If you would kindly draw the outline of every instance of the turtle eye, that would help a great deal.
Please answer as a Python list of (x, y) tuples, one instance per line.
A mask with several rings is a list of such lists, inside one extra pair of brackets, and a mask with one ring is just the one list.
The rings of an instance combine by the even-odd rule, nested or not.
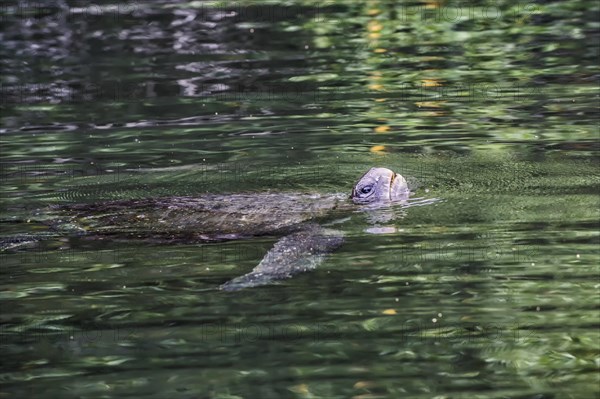
[(374, 186), (370, 185), (366, 185), (368, 186), (365, 186), (360, 189), (360, 193), (364, 195), (370, 194)]

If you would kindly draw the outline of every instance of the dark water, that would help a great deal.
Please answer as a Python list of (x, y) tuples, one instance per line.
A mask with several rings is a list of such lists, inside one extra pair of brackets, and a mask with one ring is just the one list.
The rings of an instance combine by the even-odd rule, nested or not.
[(2, 236), (43, 231), (37, 223), (12, 223), (47, 205), (154, 196), (271, 190), (282, 191), (349, 192), (355, 180), (373, 164), (395, 169), (417, 185), (416, 197), (440, 200), (427, 206), (411, 207), (386, 226), (396, 231), (375, 235), (367, 216), (354, 216), (340, 224), (347, 243), (316, 270), (276, 285), (235, 292), (217, 291), (219, 284), (251, 270), (278, 238), (270, 237), (216, 244), (157, 245), (146, 243), (53, 239), (37, 247), (1, 252), (2, 397), (305, 398), (597, 398), (599, 394), (599, 172), (598, 165), (599, 5), (585, 1), (413, 2), (339, 0), (324, 2), (97, 2), (91, 7), (71, 1), (3, 3), (0, 60), (2, 67), (1, 194)]

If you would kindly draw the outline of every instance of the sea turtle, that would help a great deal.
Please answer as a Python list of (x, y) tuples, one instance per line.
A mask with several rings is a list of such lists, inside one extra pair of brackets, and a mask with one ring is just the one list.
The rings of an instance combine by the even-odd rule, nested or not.
[(333, 229), (327, 223), (355, 210), (366, 210), (375, 214), (393, 204), (406, 204), (410, 191), (405, 178), (389, 169), (378, 167), (371, 169), (360, 178), (354, 187), (350, 198), (345, 194), (257, 193), (242, 194), (212, 194), (195, 197), (166, 197), (135, 200), (120, 200), (88, 204), (56, 206), (38, 213), (55, 232), (76, 234), (91, 238), (138, 239), (172, 242), (209, 242), (240, 239), (264, 235), (273, 235), (281, 237), (253, 270), (222, 285), (220, 289), (229, 290), (267, 284), (273, 280), (285, 278), (316, 267), (327, 253), (340, 246), (343, 241), (343, 233)]

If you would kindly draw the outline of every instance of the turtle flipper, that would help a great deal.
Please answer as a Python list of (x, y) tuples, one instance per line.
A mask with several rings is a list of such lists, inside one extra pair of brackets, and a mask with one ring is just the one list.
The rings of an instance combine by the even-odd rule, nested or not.
[(269, 284), (275, 280), (288, 278), (296, 274), (313, 269), (321, 263), (327, 253), (331, 252), (341, 245), (343, 241), (343, 236), (341, 232), (315, 225), (311, 225), (301, 230), (293, 233), (280, 239), (255, 268), (250, 273), (236, 278), (220, 286), (220, 289), (229, 291)]

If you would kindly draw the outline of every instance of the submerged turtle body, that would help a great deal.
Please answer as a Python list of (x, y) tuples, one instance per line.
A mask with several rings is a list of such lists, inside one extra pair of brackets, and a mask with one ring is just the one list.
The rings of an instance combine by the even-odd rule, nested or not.
[(332, 217), (341, 212), (346, 212), (355, 208), (346, 196), (339, 194), (326, 195), (283, 193), (258, 193), (254, 194), (208, 195), (200, 197), (171, 197), (152, 199), (124, 200), (101, 203), (56, 207), (48, 222), (57, 230), (137, 238), (177, 239), (195, 241), (216, 241), (272, 234), (284, 234), (295, 229), (304, 222)]
[(56, 207), (44, 214), (46, 221), (55, 231), (82, 234), (91, 238), (98, 237), (156, 239), (168, 242), (201, 242), (227, 240), (264, 235), (276, 235), (282, 237), (251, 272), (225, 284), (220, 288), (230, 290), (260, 285), (314, 268), (323, 260), (324, 256), (342, 244), (344, 234), (319, 224), (353, 211), (379, 209), (408, 199), (409, 191), (405, 178), (385, 168), (371, 168), (355, 185), (350, 196), (339, 194), (322, 195), (316, 194), (267, 193), (219, 195), (214, 194), (197, 197), (169, 197), (152, 199), (111, 201), (93, 204), (70, 205)]

